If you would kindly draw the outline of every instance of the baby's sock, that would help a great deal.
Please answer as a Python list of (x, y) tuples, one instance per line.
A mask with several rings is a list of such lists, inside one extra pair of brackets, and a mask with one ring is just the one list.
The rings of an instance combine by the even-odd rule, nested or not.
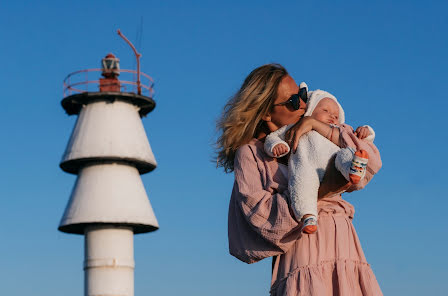
[(365, 176), (366, 170), (367, 165), (369, 157), (367, 151), (363, 150), (359, 150), (355, 152), (350, 168), (350, 171), (349, 175), (350, 181), (354, 184), (356, 184)]
[(302, 231), (308, 234), (311, 234), (317, 231), (317, 218), (313, 215), (311, 215), (306, 218), (304, 218), (303, 223)]

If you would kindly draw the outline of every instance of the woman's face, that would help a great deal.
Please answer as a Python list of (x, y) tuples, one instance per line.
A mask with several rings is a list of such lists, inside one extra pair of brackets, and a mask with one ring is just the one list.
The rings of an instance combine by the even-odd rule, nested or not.
[[(296, 123), (303, 115), (305, 112), (306, 105), (301, 99), (300, 104), (300, 110), (295, 110), (290, 104), (274, 106), (269, 114), (262, 119), (265, 120), (268, 127), (271, 132), (275, 131), (281, 127), (285, 125)], [(280, 83), (278, 87), (277, 94), (277, 98), (275, 99), (274, 104), (282, 103), (288, 100), (293, 94), (297, 94), (299, 91), (299, 87), (291, 76), (285, 76)]]

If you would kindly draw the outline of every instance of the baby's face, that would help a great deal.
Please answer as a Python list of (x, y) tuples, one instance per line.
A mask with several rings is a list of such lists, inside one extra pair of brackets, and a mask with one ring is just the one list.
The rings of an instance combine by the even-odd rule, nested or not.
[(329, 98), (324, 98), (318, 103), (311, 116), (313, 118), (322, 122), (329, 124), (339, 124), (339, 108), (337, 103), (333, 100)]

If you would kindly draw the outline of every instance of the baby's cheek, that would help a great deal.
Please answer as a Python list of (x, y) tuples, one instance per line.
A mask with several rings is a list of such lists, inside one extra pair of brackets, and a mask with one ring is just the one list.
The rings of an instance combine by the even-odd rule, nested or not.
[(326, 116), (320, 112), (316, 112), (312, 114), (311, 117), (319, 121), (323, 122), (327, 120)]

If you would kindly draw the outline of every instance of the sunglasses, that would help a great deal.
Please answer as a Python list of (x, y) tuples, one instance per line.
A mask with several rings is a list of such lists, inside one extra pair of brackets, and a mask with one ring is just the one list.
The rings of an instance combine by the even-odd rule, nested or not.
[(287, 101), (272, 105), (275, 106), (279, 106), (284, 105), (291, 104), (294, 110), (299, 110), (300, 108), (300, 100), (301, 100), (305, 103), (307, 103), (308, 99), (307, 92), (306, 88), (301, 88), (298, 93), (299, 94), (293, 94)]

